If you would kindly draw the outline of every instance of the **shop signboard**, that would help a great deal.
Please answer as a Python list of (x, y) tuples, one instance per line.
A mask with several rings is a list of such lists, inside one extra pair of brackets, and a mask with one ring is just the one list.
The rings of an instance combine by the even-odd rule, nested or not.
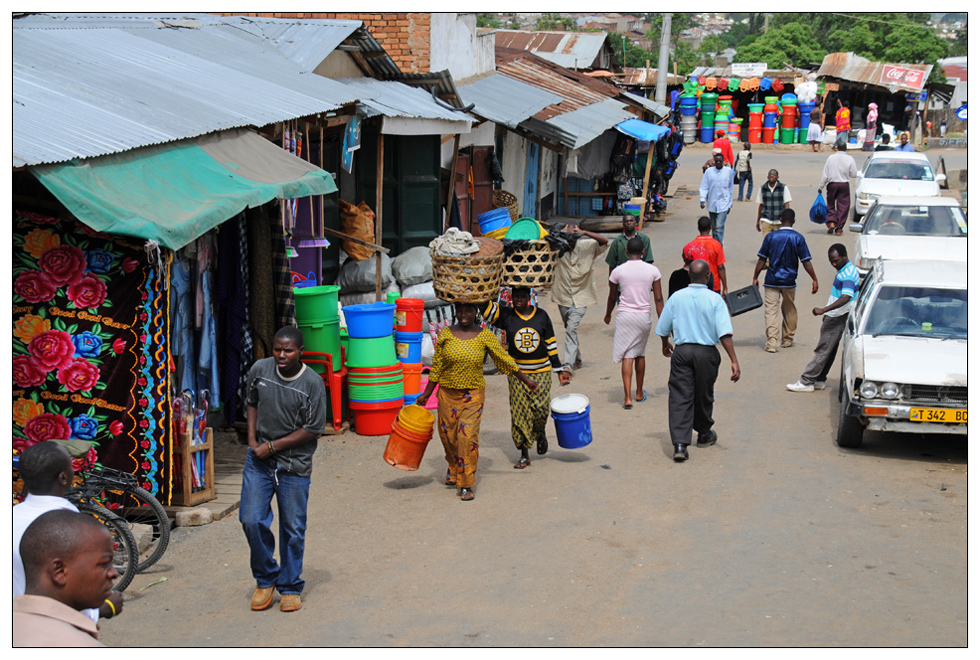
[(880, 83), (884, 85), (897, 85), (917, 90), (921, 90), (925, 81), (925, 72), (920, 70), (906, 68), (891, 64), (885, 64), (881, 74)]
[(731, 63), (732, 76), (740, 78), (755, 77), (760, 77), (764, 76), (768, 65), (764, 62), (758, 63)]
[(349, 117), (344, 137), (342, 156), (342, 166), (349, 174), (352, 170), (353, 152), (361, 147), (361, 128), (359, 118), (356, 114)]

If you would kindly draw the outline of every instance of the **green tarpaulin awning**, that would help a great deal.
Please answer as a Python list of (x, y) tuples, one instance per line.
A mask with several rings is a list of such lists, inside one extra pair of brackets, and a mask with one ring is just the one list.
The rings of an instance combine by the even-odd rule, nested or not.
[(329, 173), (293, 155), (257, 134), (245, 129), (235, 129), (189, 140), (141, 148), (83, 161), (31, 167), (32, 173), (82, 222), (97, 231), (155, 240), (162, 246), (177, 250), (249, 207), (256, 207), (277, 198), (286, 199), (333, 193), (338, 189)]

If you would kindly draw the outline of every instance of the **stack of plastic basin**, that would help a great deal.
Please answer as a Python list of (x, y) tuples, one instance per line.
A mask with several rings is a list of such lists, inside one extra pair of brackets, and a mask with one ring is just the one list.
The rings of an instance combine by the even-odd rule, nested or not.
[(716, 103), (718, 96), (716, 93), (701, 93), (701, 141), (704, 143), (710, 143), (714, 141), (715, 120)]
[(396, 302), (394, 339), (396, 356), (403, 370), (404, 386), (404, 401), (406, 405), (413, 403), (421, 390), (421, 374), (422, 370), (421, 349), (423, 334), (424, 299), (401, 298)]
[(762, 143), (763, 114), (764, 104), (760, 103), (750, 103), (748, 106), (749, 111), (748, 140), (751, 143)]
[(680, 125), (680, 129), (683, 135), (683, 140), (685, 144), (693, 143), (696, 139), (697, 116), (698, 104), (698, 97), (693, 94), (682, 94), (679, 98), (679, 107), (681, 118)]
[(738, 142), (740, 139), (741, 133), (741, 129), (743, 122), (743, 118), (732, 118), (730, 121), (730, 126), (728, 135), (730, 140)]
[[(767, 103), (764, 106), (764, 119), (762, 128), (763, 142), (771, 144), (774, 142), (774, 137), (777, 127), (777, 119), (778, 107), (775, 102), (777, 97), (767, 97)], [(775, 99), (772, 103), (768, 103), (768, 98)]]
[[(310, 352), (331, 354), (333, 371), (340, 371), (343, 367), (340, 336), (340, 322), (338, 308), (338, 295), (341, 287), (332, 285), (294, 288), (295, 311), (298, 325), (303, 334), (305, 349)], [(317, 373), (322, 375), (325, 369), (321, 364), (310, 364), (311, 368)]]
[(714, 128), (716, 135), (719, 131), (727, 135), (729, 127), (730, 106), (725, 105), (720, 105), (716, 111)]
[(806, 136), (809, 127), (811, 114), (815, 104), (814, 102), (809, 102), (805, 103), (798, 103), (799, 119), (799, 143), (807, 143)]
[(480, 214), (477, 216), (480, 226), (480, 233), (485, 236), (495, 231), (502, 229), (506, 230), (511, 224), (511, 217), (507, 207), (501, 207)]
[(432, 437), (435, 418), (434, 414), (419, 406), (410, 405), (401, 410), (391, 424), (389, 440), (383, 455), (384, 460), (389, 464), (399, 469), (413, 471), (418, 469), (429, 441)]
[(348, 327), (349, 343), (347, 354), (349, 407), (354, 417), (355, 430), (360, 435), (387, 435), (390, 431), (392, 421), (404, 403), (404, 374), (401, 364), (396, 358), (393, 334), (395, 304), (377, 302), (372, 304), (352, 305), (343, 308)]

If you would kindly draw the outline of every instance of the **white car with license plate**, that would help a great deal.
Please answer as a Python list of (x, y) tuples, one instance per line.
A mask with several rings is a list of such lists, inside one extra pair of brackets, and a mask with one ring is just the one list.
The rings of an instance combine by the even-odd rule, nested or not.
[(869, 211), (874, 200), (881, 197), (907, 196), (924, 197), (940, 197), (939, 183), (946, 180), (945, 174), (935, 175), (926, 155), (918, 152), (905, 152), (883, 151), (872, 153), (857, 174), (858, 182), (855, 192), (854, 213), (858, 216), (863, 216)]
[(839, 422), (836, 443), (842, 447), (856, 448), (862, 446), (864, 430), (928, 433), (967, 434), (967, 276), (965, 263), (937, 261), (879, 261), (870, 271), (862, 286), (843, 335)]
[(958, 201), (947, 197), (881, 197), (876, 200), (861, 223), (850, 224), (851, 231), (859, 233), (851, 257), (863, 277), (876, 259), (967, 261), (967, 219)]

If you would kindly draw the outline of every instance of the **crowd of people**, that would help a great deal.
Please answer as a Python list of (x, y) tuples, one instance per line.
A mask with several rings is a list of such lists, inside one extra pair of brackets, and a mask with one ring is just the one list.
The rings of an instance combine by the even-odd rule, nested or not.
[[(562, 227), (572, 247), (558, 259), (552, 293), (565, 334), (561, 354), (553, 320), (524, 286), (511, 289), (511, 306), (497, 301), (455, 304), (455, 323), (442, 329), (436, 340), (428, 383), (415, 402), (424, 406), (438, 387), (436, 424), (447, 466), (444, 482), (463, 502), (475, 499), (482, 416), (486, 399), (485, 362), (488, 356), (508, 381), (511, 436), (518, 454), (514, 469), (530, 468), (532, 446), (540, 456), (549, 450), (546, 431), (554, 374), (560, 386), (568, 385), (574, 372), (600, 357), (583, 355), (578, 329), (589, 308), (599, 302), (595, 263), (603, 254), (608, 270), (604, 324), (613, 325), (612, 362), (621, 365), (624, 410), (645, 402), (646, 349), (651, 331), (661, 338), (661, 354), (670, 360), (668, 383), (668, 426), (675, 462), (689, 460), (688, 446), (710, 447), (719, 441), (713, 416), (714, 390), (722, 360), (719, 344), (729, 358), (733, 383), (741, 374), (726, 297), (729, 291), (723, 237), (735, 185), (733, 165), (739, 170), (739, 199), (752, 199), (751, 146), (747, 143), (736, 157), (715, 148), (700, 187), (700, 205), (708, 214), (697, 219), (697, 232), (681, 251), (681, 266), (669, 274), (666, 297), (648, 236), (639, 230), (637, 216), (623, 215), (621, 232), (611, 239), (573, 226)], [(256, 362), (249, 371), (247, 401), (247, 455), (243, 471), (240, 520), (249, 549), (255, 587), (250, 606), (255, 612), (270, 608), (278, 591), (281, 612), (300, 610), (308, 499), (317, 439), (326, 425), (326, 398), (321, 378), (301, 362), (305, 343), (300, 329), (288, 325), (275, 334), (273, 356)], [(33, 445), (21, 454), (19, 468), (28, 496), (14, 511), (14, 645), (98, 645), (98, 620), (120, 615), (124, 601), (110, 586), (116, 577), (108, 532), (90, 516), (82, 515), (64, 497), (74, 477), (70, 456), (60, 444), (50, 441)], [(794, 345), (797, 323), (795, 295), (800, 267), (812, 280), (811, 293), (818, 293), (818, 280), (805, 239), (796, 229), (792, 195), (772, 168), (756, 191), (756, 230), (763, 235), (752, 279), (756, 287), (764, 270), (765, 351), (771, 353)], [(796, 382), (785, 385), (793, 393), (823, 389), (858, 287), (859, 274), (838, 242), (829, 248), (827, 257), (836, 274), (826, 306), (812, 308), (812, 315), (823, 317), (815, 354)], [(848, 211), (849, 181), (857, 172), (841, 141), (824, 168), (819, 186), (828, 190), (828, 233), (840, 233)], [(279, 536), (272, 535), (272, 499), (277, 503)], [(503, 330), (506, 347), (487, 326)]]

